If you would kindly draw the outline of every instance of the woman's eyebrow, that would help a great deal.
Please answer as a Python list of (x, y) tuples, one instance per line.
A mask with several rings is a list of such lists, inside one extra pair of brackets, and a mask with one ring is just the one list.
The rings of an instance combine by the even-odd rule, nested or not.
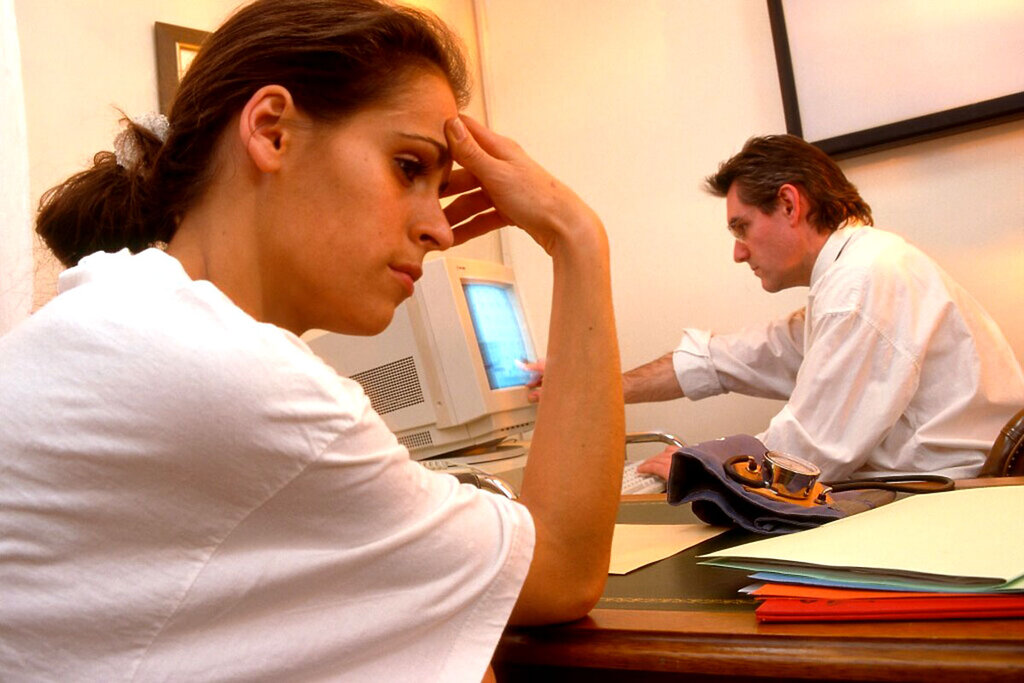
[(434, 138), (423, 135), (411, 133), (400, 133), (401, 137), (411, 139), (428, 143), (437, 148), (439, 157), (437, 161), (437, 166), (443, 166), (448, 164), (450, 160), (450, 153), (447, 146)]

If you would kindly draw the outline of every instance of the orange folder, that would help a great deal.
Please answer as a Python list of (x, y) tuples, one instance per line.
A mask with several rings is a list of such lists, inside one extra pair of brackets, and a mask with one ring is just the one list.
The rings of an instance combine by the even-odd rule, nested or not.
[(791, 598), (835, 600), (872, 598), (881, 599), (886, 599), (908, 597), (946, 597), (979, 595), (975, 593), (958, 593), (897, 591), (866, 589), (827, 587), (799, 584), (765, 583), (748, 593), (755, 598)]
[(1024, 617), (1024, 594), (988, 593), (950, 593), (866, 590), (789, 584), (769, 583), (760, 586), (749, 594), (763, 601), (755, 611), (757, 618), (764, 622), (903, 620), (1005, 618)]
[(755, 613), (760, 622), (862, 621), (928, 620), (945, 619), (983, 619), (1024, 617), (1024, 596), (981, 595), (951, 596), (915, 598), (872, 598), (841, 600), (783, 598), (769, 598), (756, 608)]

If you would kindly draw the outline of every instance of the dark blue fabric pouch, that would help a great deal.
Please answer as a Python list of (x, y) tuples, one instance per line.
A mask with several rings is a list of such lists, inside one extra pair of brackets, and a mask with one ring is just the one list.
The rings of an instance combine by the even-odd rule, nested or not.
[(720, 526), (738, 526), (754, 533), (778, 535), (815, 527), (827, 522), (890, 502), (895, 496), (887, 491), (855, 491), (833, 494), (831, 504), (814, 504), (809, 506), (770, 498), (752, 491), (726, 473), (725, 462), (735, 456), (752, 456), (759, 464), (768, 450), (755, 436), (736, 435), (685, 447), (674, 453), (667, 485), (667, 501), (673, 505), (691, 503), (694, 514), (708, 524)]

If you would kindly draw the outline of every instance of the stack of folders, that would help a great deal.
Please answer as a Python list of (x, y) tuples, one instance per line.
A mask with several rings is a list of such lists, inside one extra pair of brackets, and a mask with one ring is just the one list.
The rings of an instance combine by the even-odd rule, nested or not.
[(1024, 486), (999, 486), (913, 496), (805, 531), (765, 539), (703, 555), (702, 563), (748, 571), (759, 584), (743, 589), (762, 601), (755, 612), (759, 620), (769, 622), (957, 619), (1024, 617), (1024, 546), (1018, 533), (1024, 516)]

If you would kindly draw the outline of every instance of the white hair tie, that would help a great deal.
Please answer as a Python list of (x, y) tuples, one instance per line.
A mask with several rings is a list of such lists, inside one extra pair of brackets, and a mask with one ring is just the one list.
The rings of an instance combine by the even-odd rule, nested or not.
[[(131, 168), (139, 161), (142, 151), (135, 136), (127, 126), (114, 139), (114, 151), (117, 164), (123, 168)], [(133, 124), (150, 132), (163, 143), (167, 139), (170, 127), (169, 121), (165, 115), (151, 112), (130, 120)]]

